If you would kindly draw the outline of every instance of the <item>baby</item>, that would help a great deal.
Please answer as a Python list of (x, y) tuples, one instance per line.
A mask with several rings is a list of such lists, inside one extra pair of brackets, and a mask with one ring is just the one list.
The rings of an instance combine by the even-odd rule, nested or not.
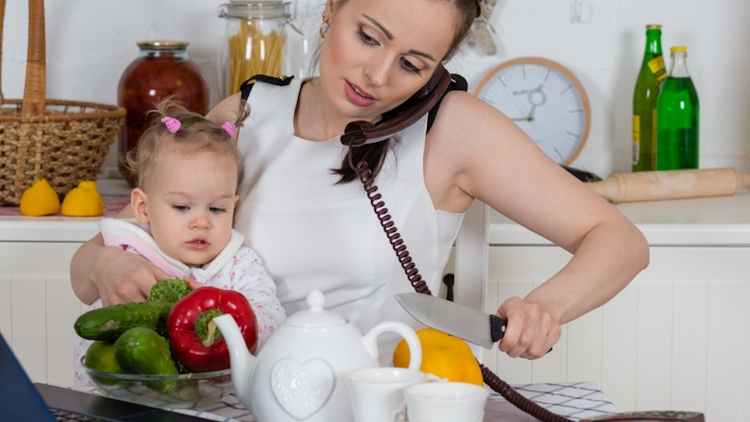
[[(172, 277), (183, 279), (187, 275), (206, 285), (239, 291), (246, 296), (256, 315), (258, 334), (257, 351), (285, 318), (285, 312), (276, 296), (276, 287), (253, 250), (242, 246), (245, 236), (232, 229), (234, 210), (238, 200), (236, 193), (241, 162), (234, 141), (235, 124), (227, 122), (220, 127), (203, 117), (167, 100), (156, 107), (157, 117), (141, 138), (136, 155), (128, 158), (129, 164), (138, 178), (137, 187), (131, 192), (131, 206), (135, 219), (101, 219), (100, 228), (106, 245), (119, 247), (145, 257)], [(76, 349), (75, 367), (76, 385), (90, 385), (90, 381), (79, 363), (91, 342), (79, 338)], [(101, 308), (101, 301), (97, 300), (90, 309)]]

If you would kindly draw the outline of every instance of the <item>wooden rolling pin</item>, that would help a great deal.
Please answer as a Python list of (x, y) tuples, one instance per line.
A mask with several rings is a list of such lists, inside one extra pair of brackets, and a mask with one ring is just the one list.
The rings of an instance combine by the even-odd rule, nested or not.
[(706, 197), (715, 196), (728, 196), (736, 194), (740, 188), (750, 185), (750, 174), (742, 174), (733, 168), (657, 171), (626, 173), (614, 173), (604, 180), (585, 183), (595, 192), (611, 202), (615, 203), (645, 201), (669, 199)]

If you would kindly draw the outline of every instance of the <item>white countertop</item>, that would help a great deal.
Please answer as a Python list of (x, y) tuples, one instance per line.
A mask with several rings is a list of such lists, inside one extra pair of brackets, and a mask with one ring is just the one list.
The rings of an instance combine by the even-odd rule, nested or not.
[[(678, 245), (683, 246), (750, 246), (750, 191), (746, 187), (734, 196), (627, 203), (615, 205), (619, 210), (639, 227), (652, 246)], [(0, 242), (84, 242), (98, 233), (98, 217), (83, 218), (54, 216), (50, 217), (0, 217)], [(495, 212), (490, 213), (489, 242), (493, 245), (550, 245), (548, 241)], [(96, 182), (101, 193), (108, 194), (129, 194), (130, 189), (122, 179), (102, 179)]]
[[(624, 203), (615, 206), (643, 232), (651, 246), (667, 246), (671, 245), (690, 246), (702, 245), (707, 246), (750, 246), (750, 190), (742, 188), (737, 195), (716, 197)], [(497, 212), (491, 211), (488, 238), (491, 245), (550, 245), (550, 242), (506, 218)]]

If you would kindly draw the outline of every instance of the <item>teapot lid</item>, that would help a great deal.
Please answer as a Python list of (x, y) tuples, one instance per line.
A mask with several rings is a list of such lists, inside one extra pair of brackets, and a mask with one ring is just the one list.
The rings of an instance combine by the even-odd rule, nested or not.
[(285, 324), (298, 327), (330, 327), (347, 324), (347, 320), (343, 317), (337, 314), (323, 310), (325, 299), (324, 294), (318, 290), (313, 290), (308, 295), (306, 299), (309, 309), (297, 312), (286, 319)]

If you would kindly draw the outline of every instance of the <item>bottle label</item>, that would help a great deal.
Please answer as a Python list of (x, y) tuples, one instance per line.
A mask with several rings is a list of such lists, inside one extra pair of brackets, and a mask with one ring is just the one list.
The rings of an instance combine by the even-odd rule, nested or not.
[(668, 76), (665, 67), (664, 59), (661, 54), (648, 62), (648, 65), (651, 71), (656, 77), (659, 82), (663, 80)]
[(632, 161), (632, 165), (637, 165), (639, 160), (640, 154), (640, 115), (633, 115), (632, 133), (633, 145), (632, 154), (633, 152)]

